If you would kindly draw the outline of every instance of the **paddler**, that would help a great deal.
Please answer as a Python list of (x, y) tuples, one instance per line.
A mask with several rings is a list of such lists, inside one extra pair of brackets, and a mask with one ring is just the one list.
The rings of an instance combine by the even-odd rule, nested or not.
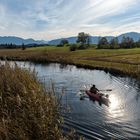
[(95, 87), (97, 86), (93, 85), (92, 86), (90, 89), (90, 92), (96, 94), (100, 91)]

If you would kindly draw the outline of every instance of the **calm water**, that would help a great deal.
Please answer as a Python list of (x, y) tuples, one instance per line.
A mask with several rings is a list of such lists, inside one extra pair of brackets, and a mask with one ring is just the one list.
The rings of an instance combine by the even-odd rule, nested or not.
[[(54, 83), (56, 92), (59, 93), (61, 92), (63, 87), (65, 93), (63, 97), (63, 104), (64, 104), (70, 107), (70, 112), (67, 112), (64, 117), (65, 122), (64, 127), (63, 125), (64, 130), (70, 130), (68, 129), (73, 128), (78, 132), (76, 133), (85, 137), (85, 139), (109, 139), (113, 138), (122, 139), (140, 139), (140, 86), (139, 82), (133, 79), (126, 77), (117, 77), (103, 71), (95, 70), (90, 70), (78, 68), (74, 66), (63, 66), (59, 64), (35, 64), (26, 62), (26, 63), (22, 62), (18, 62), (19, 65), (27, 67), (34, 68), (38, 74), (39, 79), (44, 82), (47, 87), (51, 87), (51, 83)], [(87, 99), (80, 101), (78, 91), (85, 85), (90, 85), (95, 84), (98, 89), (112, 89), (112, 92), (104, 92), (110, 95), (111, 104), (109, 108), (103, 105), (101, 106), (96, 102), (92, 102), (91, 100)]]

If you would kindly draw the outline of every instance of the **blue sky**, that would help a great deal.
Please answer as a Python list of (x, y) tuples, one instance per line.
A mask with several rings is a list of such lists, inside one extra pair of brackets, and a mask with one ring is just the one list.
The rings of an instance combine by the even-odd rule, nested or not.
[(63, 37), (76, 36), (78, 33), (83, 31), (92, 35), (98, 35), (102, 36), (107, 35), (118, 35), (125, 32), (132, 32), (130, 31), (140, 32), (140, 0), (0, 0), (0, 36), (17, 36), (25, 38), (29, 38), (49, 40)]

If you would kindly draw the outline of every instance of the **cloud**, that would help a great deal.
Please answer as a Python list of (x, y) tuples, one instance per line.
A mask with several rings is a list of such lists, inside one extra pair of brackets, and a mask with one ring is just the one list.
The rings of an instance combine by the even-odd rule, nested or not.
[(0, 0), (0, 35), (14, 35), (26, 38), (31, 37), (37, 39), (43, 39), (47, 40), (55, 38), (71, 36), (79, 34), (77, 33), (83, 31), (90, 33), (92, 35), (116, 35), (119, 33), (127, 31), (140, 31), (139, 25), (140, 21), (140, 11), (138, 7), (140, 0), (97, 0), (70, 0), (72, 1), (66, 0), (23, 0), (25, 1), (17, 0)]

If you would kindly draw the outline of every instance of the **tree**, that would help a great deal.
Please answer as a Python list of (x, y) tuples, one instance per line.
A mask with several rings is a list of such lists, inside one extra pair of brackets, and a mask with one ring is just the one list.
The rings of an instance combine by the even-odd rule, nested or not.
[(125, 47), (129, 48), (133, 48), (134, 41), (133, 38), (128, 37), (127, 36), (126, 41), (127, 46)]
[(137, 47), (139, 47), (140, 49), (140, 38), (137, 42)]
[(109, 44), (107, 38), (105, 37), (101, 37), (100, 39), (99, 37), (98, 47), (99, 49), (108, 48), (109, 48)]
[(85, 48), (89, 47), (90, 43), (90, 35), (83, 32), (81, 32), (80, 34), (79, 32), (77, 39), (77, 43), (80, 43), (80, 45), (79, 49), (87, 49)]
[(125, 37), (122, 38), (121, 47), (122, 48), (133, 48), (134, 46), (134, 42), (132, 38), (128, 37), (123, 36)]
[(25, 43), (22, 43), (22, 50), (25, 50), (26, 48), (27, 47), (23, 44)]
[(69, 43), (67, 39), (63, 39), (60, 41), (60, 45), (63, 46), (70, 44)]
[(88, 34), (87, 41), (87, 47), (89, 47), (92, 42), (91, 36)]
[(121, 48), (125, 48), (126, 46), (126, 37), (124, 36), (123, 35), (122, 40), (120, 46), (121, 44)]
[(111, 50), (112, 49), (119, 48), (120, 46), (119, 45), (118, 38), (116, 37), (112, 39), (111, 38), (110, 45)]

